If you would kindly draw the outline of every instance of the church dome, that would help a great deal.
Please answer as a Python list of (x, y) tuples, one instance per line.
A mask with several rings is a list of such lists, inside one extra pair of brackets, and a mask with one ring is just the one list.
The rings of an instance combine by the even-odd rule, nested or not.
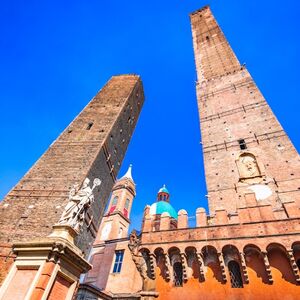
[(165, 212), (169, 213), (169, 214), (172, 218), (177, 219), (177, 214), (174, 208), (168, 202), (164, 201), (160, 201), (153, 203), (150, 207), (150, 212), (149, 210), (150, 215), (160, 215)]

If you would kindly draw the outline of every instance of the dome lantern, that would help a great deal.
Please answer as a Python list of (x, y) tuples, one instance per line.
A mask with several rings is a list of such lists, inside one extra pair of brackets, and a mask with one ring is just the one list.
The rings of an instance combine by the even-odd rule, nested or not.
[(169, 202), (170, 194), (167, 188), (166, 187), (165, 183), (162, 188), (159, 189), (157, 196), (157, 201), (164, 201)]

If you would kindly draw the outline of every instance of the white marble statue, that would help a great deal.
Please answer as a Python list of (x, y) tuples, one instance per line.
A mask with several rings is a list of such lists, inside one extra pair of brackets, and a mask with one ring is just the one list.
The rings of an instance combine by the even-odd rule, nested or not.
[(89, 185), (90, 181), (87, 177), (83, 183), (81, 188), (78, 191), (78, 185), (76, 184), (72, 187), (69, 193), (69, 200), (59, 221), (59, 225), (68, 225), (74, 228), (78, 232), (79, 232), (83, 224), (86, 212), (91, 205), (94, 201), (94, 197), (93, 192), (94, 188), (101, 185), (101, 181), (98, 177), (94, 179), (92, 189)]

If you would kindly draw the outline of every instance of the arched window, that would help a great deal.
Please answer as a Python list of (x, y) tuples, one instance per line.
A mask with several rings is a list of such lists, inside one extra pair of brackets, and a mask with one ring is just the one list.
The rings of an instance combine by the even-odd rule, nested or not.
[(230, 273), (231, 287), (234, 288), (242, 288), (243, 286), (243, 282), (240, 270), (240, 267), (238, 263), (237, 262), (232, 260), (228, 263), (229, 275)]
[(118, 197), (117, 196), (115, 197), (114, 198), (112, 202), (112, 206), (116, 206), (118, 201)]
[(174, 285), (178, 287), (183, 285), (183, 273), (182, 264), (179, 262), (175, 262), (173, 266), (174, 276)]
[(130, 201), (129, 199), (126, 199), (123, 212), (124, 216), (128, 217), (128, 212)]
[(119, 197), (115, 196), (112, 202), (111, 207), (109, 211), (109, 213), (112, 213), (116, 208), (118, 202), (118, 198)]

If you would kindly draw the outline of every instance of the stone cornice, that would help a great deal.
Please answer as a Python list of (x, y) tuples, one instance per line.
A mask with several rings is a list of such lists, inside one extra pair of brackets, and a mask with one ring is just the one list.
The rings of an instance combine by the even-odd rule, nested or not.
[(68, 241), (62, 238), (58, 237), (46, 237), (48, 238), (34, 240), (29, 242), (21, 242), (13, 244), (13, 251), (18, 257), (17, 259), (24, 256), (28, 256), (28, 255), (37, 257), (42, 256), (47, 256), (47, 260), (60, 263), (64, 261), (71, 265), (81, 273), (84, 273), (91, 269), (92, 266), (85, 260), (81, 251), (74, 245)]

